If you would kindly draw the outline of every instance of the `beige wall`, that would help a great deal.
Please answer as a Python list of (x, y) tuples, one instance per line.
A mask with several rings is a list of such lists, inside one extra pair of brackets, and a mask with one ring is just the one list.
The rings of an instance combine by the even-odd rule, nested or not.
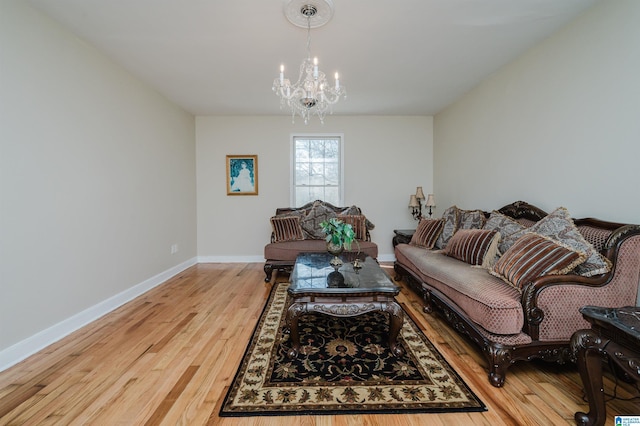
[(456, 204), (464, 208), (494, 209), (516, 200), (526, 200), (549, 212), (559, 206), (566, 206), (574, 217), (591, 217), (626, 223), (640, 223), (640, 198), (637, 192), (640, 181), (640, 83), (640, 2), (633, 0), (606, 0), (588, 11), (574, 22), (490, 78), (434, 119), (434, 162), (436, 193), (442, 206)]
[[(88, 45), (21, 1), (3, 0), (0, 4), (0, 61), (2, 68), (0, 76), (0, 189), (1, 193), (0, 220), (0, 370), (4, 363), (72, 330), (101, 310), (85, 313), (99, 303), (105, 311), (124, 300), (110, 299), (154, 278), (196, 258), (195, 144), (195, 119), (139, 82)], [(178, 244), (178, 253), (170, 255), (171, 244)], [(65, 326), (49, 331), (63, 321)]]
[[(379, 246), (381, 259), (392, 259), (393, 228), (416, 227), (407, 207), (410, 195), (419, 184), (427, 193), (432, 187), (432, 117), (327, 117), (323, 126), (314, 122), (306, 126), (297, 120), (295, 125), (291, 125), (291, 118), (284, 116), (263, 117), (196, 117), (198, 206), (198, 254), (201, 261), (264, 261), (263, 249), (270, 236), (269, 218), (277, 207), (289, 206), (290, 160), (290, 137), (292, 133), (344, 133), (345, 179), (345, 205), (357, 204), (376, 226), (371, 237)], [(225, 157), (229, 154), (257, 154), (259, 166), (259, 196), (226, 196)]]
[(576, 217), (593, 217), (622, 222), (640, 223), (640, 202), (637, 186), (640, 181), (640, 83), (640, 2), (633, 0), (606, 0), (588, 11), (571, 24), (492, 76), (453, 105), (437, 115), (434, 120), (435, 190), (441, 206), (457, 204), (465, 208), (493, 209), (516, 200), (528, 201), (548, 211), (563, 205)]

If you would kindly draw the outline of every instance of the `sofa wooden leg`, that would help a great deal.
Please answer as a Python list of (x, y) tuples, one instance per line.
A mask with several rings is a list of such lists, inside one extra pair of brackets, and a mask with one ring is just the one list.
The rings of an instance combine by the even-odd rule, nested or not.
[(270, 264), (265, 263), (264, 267), (264, 271), (266, 275), (264, 281), (267, 282), (267, 283), (271, 281), (273, 270), (273, 266)]
[(403, 279), (403, 275), (401, 271), (398, 267), (397, 264), (394, 263), (394, 281), (400, 281)]
[(431, 295), (429, 291), (423, 288), (423, 302), (424, 300), (423, 312), (428, 313), (433, 313), (433, 306), (431, 300)]
[(495, 387), (502, 387), (504, 384), (508, 367), (512, 364), (512, 354), (510, 349), (498, 344), (490, 343), (486, 349), (486, 354), (490, 365), (488, 378), (490, 383)]

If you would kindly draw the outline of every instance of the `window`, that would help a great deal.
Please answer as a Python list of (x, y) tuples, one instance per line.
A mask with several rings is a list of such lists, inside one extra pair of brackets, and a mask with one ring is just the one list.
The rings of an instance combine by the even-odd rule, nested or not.
[(343, 203), (343, 171), (342, 162), (343, 152), (342, 135), (293, 135), (292, 140), (292, 186), (291, 191), (292, 205), (298, 207), (310, 202), (317, 200), (325, 201), (340, 207)]

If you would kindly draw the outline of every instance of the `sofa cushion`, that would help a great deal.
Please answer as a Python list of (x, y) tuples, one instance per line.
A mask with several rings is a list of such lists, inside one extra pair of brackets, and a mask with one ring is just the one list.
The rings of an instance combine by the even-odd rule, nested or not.
[(454, 205), (445, 210), (442, 216), (442, 218), (444, 221), (443, 229), (436, 243), (435, 247), (441, 249), (445, 248), (449, 240), (455, 232), (458, 224), (458, 207)]
[(395, 253), (398, 263), (409, 269), (423, 282), (442, 293), (460, 307), (462, 311), (466, 313), (471, 320), (489, 332), (499, 334), (516, 334), (520, 333), (524, 323), (524, 317), (519, 291), (488, 273), (486, 269), (474, 267), (446, 255), (442, 252), (429, 250), (408, 244), (398, 244), (395, 249)]
[(589, 243), (593, 245), (594, 249), (599, 252), (603, 250), (609, 237), (611, 236), (612, 232), (611, 230), (604, 229), (593, 226), (587, 225), (576, 225), (577, 228), (581, 234)]
[[(525, 226), (511, 218), (497, 211), (492, 211), (489, 217), (483, 226), (483, 229), (492, 230), (496, 230), (501, 234), (501, 238), (498, 247), (500, 253), (505, 253), (517, 238), (512, 240), (512, 235), (517, 233), (526, 229)], [(523, 234), (519, 234), (520, 237)]]
[(336, 217), (346, 224), (350, 224), (353, 229), (355, 234), (355, 238), (359, 240), (366, 240), (366, 235), (367, 231), (366, 226), (366, 219), (364, 215), (347, 215), (341, 214)]
[(444, 219), (421, 219), (409, 243), (429, 249), (433, 248), (442, 231), (444, 223)]
[(481, 265), (488, 268), (492, 265), (497, 253), (497, 247), (500, 240), (500, 234), (494, 230), (472, 229), (459, 229), (453, 236), (448, 243), (444, 251), (445, 254), (471, 265)]
[(586, 259), (586, 254), (575, 250), (550, 238), (533, 233), (526, 233), (511, 246), (496, 263), (490, 271), (491, 274), (502, 279), (521, 291), (526, 284), (544, 275), (561, 275), (569, 272)]
[(303, 232), (300, 224), (300, 218), (296, 216), (275, 216), (270, 218), (270, 220), (274, 237), (274, 242), (303, 240), (304, 238)]
[(537, 223), (537, 221), (526, 218), (519, 218), (515, 221), (522, 225), (526, 228), (529, 228)]
[[(266, 260), (273, 260), (294, 262), (298, 254), (306, 252), (322, 252), (326, 251), (326, 241), (323, 239), (305, 239), (305, 240), (274, 243), (267, 244), (264, 249), (264, 256)], [(378, 255), (378, 248), (375, 243), (368, 241), (362, 241), (356, 240), (358, 244), (353, 243), (351, 251), (364, 253), (375, 259)]]

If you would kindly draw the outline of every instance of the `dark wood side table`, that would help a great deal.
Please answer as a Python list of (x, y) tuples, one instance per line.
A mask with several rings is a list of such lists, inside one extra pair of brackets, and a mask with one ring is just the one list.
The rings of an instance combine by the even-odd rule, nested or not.
[(411, 240), (412, 237), (415, 232), (415, 229), (394, 229), (394, 236), (392, 242), (394, 249), (396, 245), (403, 243), (408, 244)]
[(602, 375), (602, 362), (605, 357), (624, 374), (626, 379), (640, 381), (640, 307), (607, 308), (591, 306), (585, 306), (579, 310), (585, 319), (591, 323), (592, 329), (579, 330), (574, 333), (571, 339), (571, 348), (576, 356), (578, 368), (589, 404), (589, 413), (576, 412), (575, 419), (578, 425), (600, 426), (605, 424), (606, 414)]

